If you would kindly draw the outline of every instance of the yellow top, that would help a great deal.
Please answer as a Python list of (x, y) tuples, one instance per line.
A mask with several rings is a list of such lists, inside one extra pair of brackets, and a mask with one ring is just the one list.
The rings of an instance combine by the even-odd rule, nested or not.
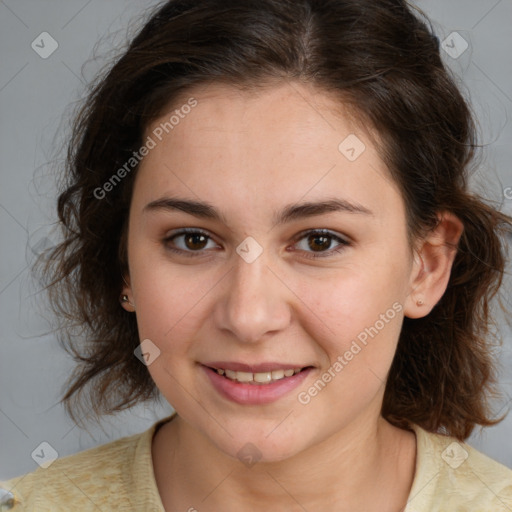
[[(48, 512), (122, 511), (139, 512), (164, 512), (154, 477), (151, 454), (152, 438), (158, 426), (172, 419), (173, 415), (156, 423), (147, 431), (56, 460), (46, 468), (41, 467), (35, 471), (0, 484), (0, 510)], [(428, 432), (418, 426), (413, 425), (417, 440), (416, 472), (405, 512), (512, 512), (512, 471), (464, 443), (460, 443), (453, 438)], [(201, 505), (191, 503), (191, 510), (201, 510)]]

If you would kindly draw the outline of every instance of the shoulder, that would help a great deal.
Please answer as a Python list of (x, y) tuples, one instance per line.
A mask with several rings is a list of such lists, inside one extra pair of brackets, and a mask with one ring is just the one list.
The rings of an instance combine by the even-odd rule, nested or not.
[(81, 511), (114, 510), (138, 510), (143, 500), (145, 510), (154, 511), (160, 510), (159, 496), (154, 480), (151, 455), (151, 442), (155, 429), (163, 422), (158, 422), (145, 432), (124, 438), (69, 456), (57, 459), (51, 465), (1, 483), (0, 487), (4, 490), (4, 501), (8, 502), (12, 495), (13, 506), (5, 509), (15, 512), (40, 511), (67, 511), (72, 507)]
[(64, 510), (71, 504), (80, 510), (101, 509), (108, 504), (105, 499), (110, 492), (122, 504), (130, 505), (126, 495), (130, 470), (134, 467), (136, 447), (144, 434), (140, 434), (125, 438), (66, 457), (56, 460), (47, 468), (39, 468), (32, 472), (5, 482), (2, 487), (13, 494), (16, 506), (12, 507), (13, 512), (20, 510), (26, 511), (39, 510)]
[(429, 510), (471, 512), (504, 512), (512, 510), (512, 470), (492, 459), (465, 443), (445, 435), (430, 433), (414, 424), (413, 428), (417, 439), (417, 450), (416, 473), (409, 499), (408, 512), (421, 512)]

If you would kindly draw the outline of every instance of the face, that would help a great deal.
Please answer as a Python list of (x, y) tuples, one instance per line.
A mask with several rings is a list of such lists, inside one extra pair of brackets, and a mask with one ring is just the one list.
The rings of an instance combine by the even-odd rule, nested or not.
[(184, 421), (225, 453), (235, 456), (248, 442), (256, 446), (264, 460), (281, 460), (313, 447), (343, 429), (355, 428), (379, 417), (386, 376), (392, 362), (404, 314), (403, 306), (410, 293), (414, 260), (408, 243), (404, 202), (366, 133), (341, 112), (339, 102), (310, 86), (285, 83), (252, 94), (221, 85), (197, 88), (147, 128), (145, 138), (151, 147), (137, 171), (129, 218), (128, 247), (130, 300), (135, 304), (140, 340), (150, 340), (151, 364), (147, 367), (158, 388)]

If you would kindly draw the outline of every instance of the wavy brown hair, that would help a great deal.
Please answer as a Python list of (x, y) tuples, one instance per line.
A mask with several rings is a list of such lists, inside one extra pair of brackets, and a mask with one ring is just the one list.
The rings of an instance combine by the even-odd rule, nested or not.
[(220, 82), (249, 90), (286, 80), (309, 83), (335, 96), (378, 135), (378, 149), (405, 201), (410, 241), (434, 228), (440, 211), (451, 211), (465, 224), (446, 293), (427, 317), (419, 319), (405, 319), (386, 385), (382, 415), (395, 425), (405, 428), (412, 422), (432, 432), (444, 432), (462, 440), (468, 437), (475, 425), (491, 425), (499, 421), (492, 418), (490, 398), (496, 395), (496, 369), (491, 350), (495, 341), (489, 304), (502, 283), (506, 260), (504, 234), (511, 229), (512, 219), (468, 190), (468, 178), (477, 148), (474, 121), (469, 107), (441, 59), (438, 40), (425, 16), (402, 0), (173, 0), (160, 4), (117, 61), (96, 81), (76, 118), (68, 151), (64, 185), (58, 199), (58, 213), (65, 237), (44, 263), (52, 303), (62, 322), (60, 340), (79, 362), (63, 399), (71, 417), (79, 418), (78, 410), (98, 415), (118, 411), (158, 395), (148, 371), (132, 353), (139, 343), (136, 317), (120, 307), (119, 297), (128, 268), (126, 248), (127, 219), (136, 167), (100, 199), (97, 192), (143, 143), (144, 129), (195, 85)]

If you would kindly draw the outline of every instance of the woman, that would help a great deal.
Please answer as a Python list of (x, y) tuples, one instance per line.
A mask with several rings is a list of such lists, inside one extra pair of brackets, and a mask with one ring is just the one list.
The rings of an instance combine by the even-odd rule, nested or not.
[[(163, 5), (141, 30), (123, 56), (99, 82), (78, 117), (70, 147), (67, 185), (57, 204), (66, 237), (48, 261), (52, 302), (68, 322), (66, 339), (81, 364), (64, 400), (72, 414), (115, 412), (161, 393), (177, 412), (143, 433), (53, 462), (51, 466), (3, 484), (13, 510), (234, 510), (425, 511), (440, 510), (495, 511), (512, 509), (512, 471), (463, 443), (476, 425), (495, 425), (488, 405), (496, 375), (490, 353), (488, 304), (501, 284), (506, 258), (501, 234), (512, 227), (512, 220), (469, 192), (466, 179), (476, 143), (470, 110), (441, 62), (437, 39), (403, 0), (198, 1), (172, 0)], [(87, 343), (72, 336), (71, 329), (78, 321), (88, 332)]]

